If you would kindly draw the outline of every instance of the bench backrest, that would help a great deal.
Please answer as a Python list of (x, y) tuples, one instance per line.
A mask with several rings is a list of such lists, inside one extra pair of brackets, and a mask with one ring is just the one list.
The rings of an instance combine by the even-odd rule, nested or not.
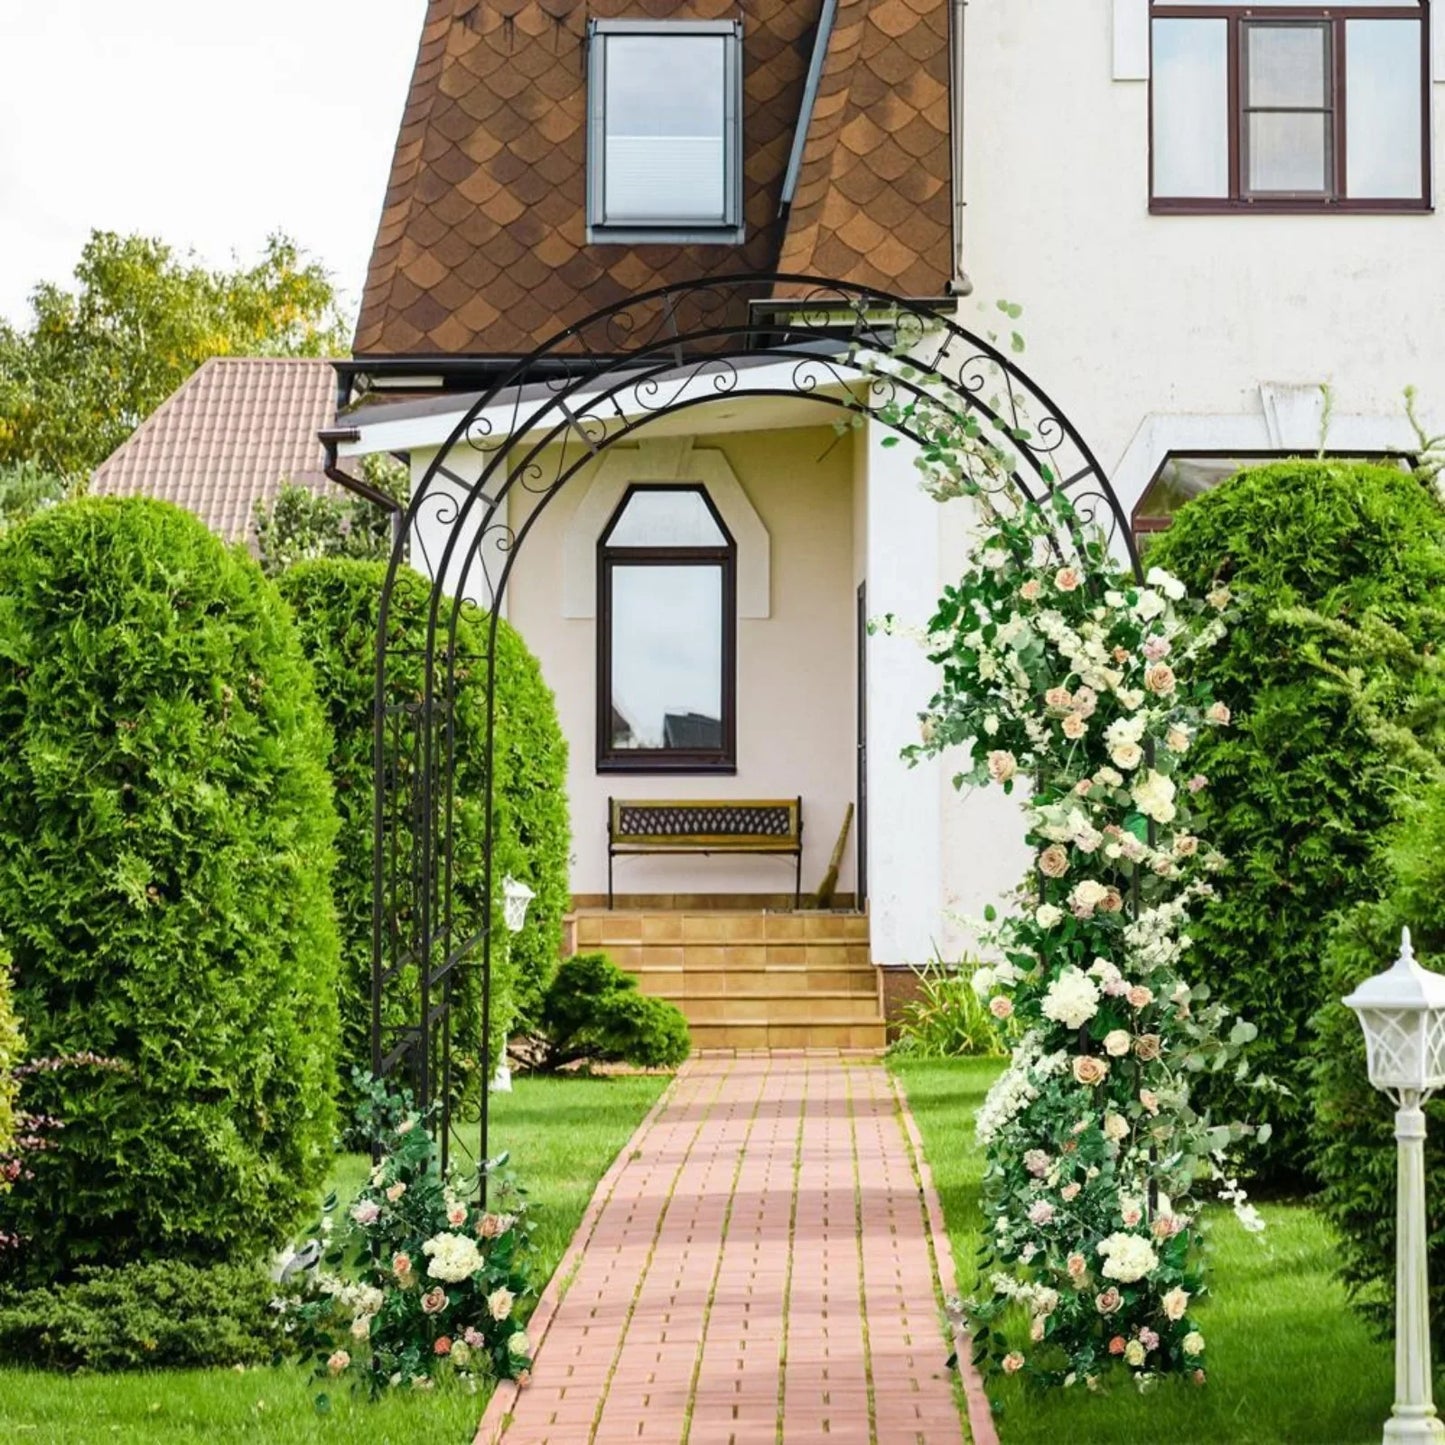
[(609, 835), (614, 843), (730, 847), (769, 846), (787, 848), (798, 844), (801, 834), (801, 798), (776, 800), (714, 801), (631, 800), (612, 798), (610, 802)]

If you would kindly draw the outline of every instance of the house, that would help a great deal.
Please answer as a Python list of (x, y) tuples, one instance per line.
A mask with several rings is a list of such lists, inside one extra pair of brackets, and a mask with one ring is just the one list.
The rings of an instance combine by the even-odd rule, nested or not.
[(326, 457), (317, 433), (331, 422), (335, 405), (335, 373), (327, 359), (225, 356), (207, 360), (95, 470), (90, 489), (98, 495), (146, 495), (169, 501), (189, 510), (226, 541), (255, 545), (254, 515), (257, 502), (269, 507), (284, 480), (341, 494), (325, 475)]
[[(1445, 74), (1427, 3), (1202, 7), (1153, 0), (1061, 5), (1054, 0), (592, 0), (431, 0), (354, 339), (341, 453), (402, 452), (447, 505), (416, 520), (422, 556), (434, 556), (489, 452), (558, 375), (519, 364), (554, 334), (650, 288), (745, 273), (805, 273), (895, 294), (983, 333), (1000, 297), (1024, 305), (1029, 371), (1060, 400), (1112, 480), (1119, 501), (1157, 528), (1168, 486), (1227, 474), (1232, 459), (1303, 450), (1388, 451), (1411, 443), (1399, 396), (1407, 382), (1445, 406), (1445, 359), (1433, 322), (1445, 297), (1433, 187), (1432, 77)], [(909, 454), (871, 417), (839, 430), (818, 388), (771, 376), (640, 426), (647, 399), (619, 392), (620, 440), (573, 425), (536, 464), (556, 477), (555, 450), (579, 437), (586, 451), (553, 497), (514, 490), (505, 523), (528, 542), (500, 603), (543, 662), (571, 741), (576, 900), (583, 910), (606, 901), (609, 799), (802, 799), (804, 886), (821, 877), (850, 803), (858, 814), (838, 885), (867, 915), (845, 946), (883, 968), (881, 995), (902, 996), (906, 966), (967, 950), (968, 918), (1008, 892), (1026, 866), (1015, 804), (990, 794), (959, 798), (944, 766), (901, 766), (933, 679), (915, 643), (869, 631), (871, 617), (922, 623), (960, 556), (967, 518), (922, 496)], [(652, 909), (632, 937), (583, 915), (580, 936), (669, 969), (676, 940), (767, 949), (784, 927), (662, 917), (667, 905), (772, 903), (791, 890), (787, 859), (726, 855), (620, 857), (618, 887)], [(509, 374), (519, 381), (467, 435), (448, 441), (487, 384)], [(739, 305), (799, 309), (799, 289), (785, 282), (740, 294)], [(446, 579), (487, 604), (493, 567)], [(776, 1029), (747, 1042), (796, 1042)], [(565, 371), (567, 340), (548, 359)]]

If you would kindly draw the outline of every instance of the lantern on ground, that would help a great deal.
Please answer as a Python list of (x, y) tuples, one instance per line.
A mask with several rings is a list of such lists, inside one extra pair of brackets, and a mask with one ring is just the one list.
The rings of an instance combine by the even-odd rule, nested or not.
[(1423, 968), (1414, 960), (1409, 931), (1404, 929), (1399, 957), (1391, 968), (1359, 985), (1343, 1002), (1357, 1014), (1365, 1034), (1370, 1082), (1396, 1103), (1395, 1134), (1398, 1150), (1396, 1265), (1396, 1400), (1383, 1434), (1384, 1442), (1445, 1442), (1445, 1427), (1437, 1417), (1431, 1390), (1424, 1162), (1425, 1119), (1422, 1104), (1445, 1083), (1445, 976)]
[(504, 906), (504, 917), (507, 928), (513, 934), (520, 932), (524, 925), (529, 904), (535, 896), (535, 891), (519, 880), (508, 875), (503, 882)]

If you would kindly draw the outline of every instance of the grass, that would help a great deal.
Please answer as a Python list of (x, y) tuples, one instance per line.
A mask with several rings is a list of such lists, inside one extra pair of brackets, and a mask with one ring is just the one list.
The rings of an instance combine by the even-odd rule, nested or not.
[[(1027, 1394), (1020, 1381), (1003, 1379), (988, 1384), (1002, 1445), (1161, 1445), (1364, 1445), (1378, 1441), (1393, 1398), (1393, 1357), (1389, 1345), (1373, 1338), (1353, 1311), (1332, 1272), (1334, 1247), (1326, 1222), (1303, 1202), (1261, 1206), (1269, 1227), (1260, 1237), (1246, 1234), (1227, 1210), (1212, 1210), (1208, 1215), (1213, 1296), (1200, 1307), (1209, 1383), (1202, 1389), (1172, 1381), (1143, 1396), (1121, 1383), (1104, 1396), (1073, 1389), (1046, 1397)], [(924, 1060), (890, 1059), (915, 1116), (939, 1194), (963, 1293), (971, 1291), (983, 1220), (979, 1194), (984, 1162), (973, 1136), (973, 1115), (1001, 1065), (994, 1060)]]
[[(331, 1390), (332, 1411), (319, 1416), (313, 1402), (319, 1386), (298, 1366), (273, 1369), (176, 1371), (96, 1376), (68, 1376), (0, 1368), (0, 1440), (55, 1445), (137, 1442), (183, 1445), (218, 1442), (328, 1442), (332, 1445), (405, 1445), (471, 1441), (486, 1398), (454, 1390), (389, 1396), (374, 1405), (343, 1390)], [(604, 1078), (526, 1078), (517, 1080), (512, 1094), (493, 1097), (491, 1147), (510, 1151), (512, 1166), (535, 1208), (539, 1284), (555, 1270), (600, 1177), (668, 1081), (661, 1076), (620, 1076)], [(331, 1183), (342, 1195), (356, 1192), (369, 1164), (361, 1155), (340, 1158)]]

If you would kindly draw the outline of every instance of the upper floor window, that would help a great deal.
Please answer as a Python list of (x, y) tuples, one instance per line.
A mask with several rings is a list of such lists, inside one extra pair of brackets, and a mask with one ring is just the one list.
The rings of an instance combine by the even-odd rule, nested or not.
[(598, 770), (733, 771), (736, 761), (735, 679), (736, 669), (736, 546), (704, 488), (691, 485), (635, 485), (629, 490), (602, 535), (598, 550)]
[(589, 31), (588, 222), (591, 241), (740, 241), (742, 237), (741, 132), (741, 22), (732, 21), (647, 21), (593, 20)]
[(1193, 4), (1153, 0), (1151, 43), (1151, 197), (1154, 210), (1425, 210), (1430, 204), (1427, 13), (1425, 0), (1354, 0), (1337, 6), (1299, 0), (1275, 0), (1269, 5)]

